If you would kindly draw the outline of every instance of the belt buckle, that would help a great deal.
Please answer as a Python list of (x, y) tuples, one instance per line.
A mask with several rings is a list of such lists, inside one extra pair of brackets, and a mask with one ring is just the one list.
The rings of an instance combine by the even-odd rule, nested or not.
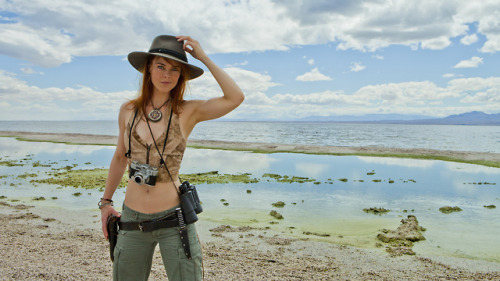
[(144, 231), (143, 228), (142, 222), (139, 222), (138, 225), (140, 231), (143, 232)]

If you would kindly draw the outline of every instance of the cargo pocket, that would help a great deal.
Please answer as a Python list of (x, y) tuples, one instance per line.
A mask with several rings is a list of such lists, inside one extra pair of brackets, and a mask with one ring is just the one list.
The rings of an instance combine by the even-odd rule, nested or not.
[(190, 246), (191, 258), (192, 259), (188, 259), (181, 244), (177, 250), (179, 262), (180, 271), (182, 280), (193, 280), (197, 281), (202, 279), (203, 272), (202, 271), (202, 257), (201, 246), (199, 242), (198, 238), (194, 224), (190, 224), (192, 225), (188, 225), (188, 234)]
[(119, 276), (120, 276), (118, 268), (119, 264), (120, 256), (122, 251), (117, 245), (114, 250), (114, 254), (113, 271), (113, 280), (120, 280)]

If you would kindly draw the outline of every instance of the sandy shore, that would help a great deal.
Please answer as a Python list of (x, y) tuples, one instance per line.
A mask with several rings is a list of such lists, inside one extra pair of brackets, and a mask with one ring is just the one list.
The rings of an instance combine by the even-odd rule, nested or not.
[[(441, 150), (425, 149), (416, 148), (412, 149), (377, 147), (328, 146), (299, 145), (283, 144), (257, 143), (241, 142), (214, 141), (188, 140), (189, 147), (216, 149), (252, 151), (266, 153), (286, 152), (316, 154), (345, 155), (358, 155), (388, 157), (399, 157), (432, 159), (461, 162), (478, 164), (495, 167), (500, 167), (500, 153), (493, 153)], [(23, 132), (0, 131), (0, 136), (5, 136), (16, 137), (21, 140), (32, 141), (41, 141), (80, 144), (116, 145), (117, 141), (117, 137), (113, 136), (77, 134), (62, 134)]]
[[(205, 280), (500, 280), (500, 264), (460, 259), (451, 259), (441, 260), (418, 256), (391, 257), (386, 253), (379, 251), (372, 251), (318, 242), (292, 239), (263, 230), (241, 227), (226, 227), (200, 220), (197, 224), (200, 239), (203, 247)], [(101, 237), (98, 210), (84, 211), (59, 210), (47, 207), (36, 207), (10, 203), (5, 200), (0, 200), (0, 251), (3, 255), (0, 261), (0, 280), (111, 280), (111, 264), (107, 242)], [(157, 250), (150, 280), (167, 280), (158, 251)]]

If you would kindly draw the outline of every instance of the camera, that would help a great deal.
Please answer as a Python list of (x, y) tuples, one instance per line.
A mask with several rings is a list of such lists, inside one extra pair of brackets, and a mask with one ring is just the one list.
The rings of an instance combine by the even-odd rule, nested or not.
[(197, 214), (201, 213), (203, 210), (195, 186), (190, 184), (188, 181), (184, 181), (179, 188), (181, 194), (180, 197), (181, 205), (185, 220), (187, 224), (197, 222), (198, 218)]
[(156, 182), (158, 174), (158, 168), (146, 164), (138, 163), (140, 162), (134, 160), (131, 164), (129, 170), (129, 178), (133, 180), (137, 184), (141, 185), (145, 184), (150, 186), (154, 186)]

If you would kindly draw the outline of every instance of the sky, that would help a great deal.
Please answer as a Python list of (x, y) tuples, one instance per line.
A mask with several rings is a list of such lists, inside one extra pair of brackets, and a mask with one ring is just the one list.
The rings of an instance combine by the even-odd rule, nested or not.
[[(0, 0), (0, 120), (116, 120), (121, 104), (137, 96), (141, 76), (126, 60), (128, 53), (135, 51), (148, 51), (154, 37), (161, 34), (188, 35), (199, 41), (208, 55), (236, 81), (246, 96), (244, 104), (223, 118), (230, 120), (292, 120), (313, 116), (329, 116), (377, 114), (397, 114), (439, 117), (476, 111), (493, 114), (500, 113), (500, 0), (465, 1), (461, 0), (247, 0), (183, 0), (160, 1), (156, 0), (71, 0)], [(190, 81), (186, 99), (208, 99), (222, 94), (214, 78), (202, 63), (188, 55), (189, 62), (203, 68), (207, 72), (199, 78)]]

